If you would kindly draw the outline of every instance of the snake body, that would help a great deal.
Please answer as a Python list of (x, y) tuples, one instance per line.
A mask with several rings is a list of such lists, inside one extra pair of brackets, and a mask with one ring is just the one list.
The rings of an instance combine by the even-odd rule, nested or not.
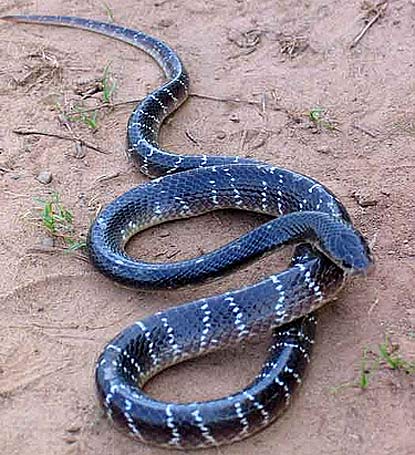
[[(5, 20), (74, 27), (92, 31), (129, 43), (151, 55), (163, 69), (168, 81), (147, 96), (135, 109), (128, 122), (128, 150), (142, 172), (157, 179), (126, 192), (106, 207), (98, 216), (90, 229), (88, 242), (91, 261), (105, 275), (124, 284), (141, 288), (176, 287), (222, 274), (248, 260), (288, 244), (297, 244), (290, 268), (251, 286), (196, 301), (160, 312), (138, 321), (124, 330), (107, 345), (97, 361), (96, 382), (99, 398), (108, 416), (131, 436), (142, 442), (180, 449), (215, 446), (240, 440), (267, 426), (285, 410), (305, 371), (314, 341), (316, 319), (312, 312), (334, 297), (350, 275), (366, 273), (373, 261), (364, 238), (353, 228), (346, 210), (333, 194), (316, 180), (297, 173), (240, 157), (180, 155), (161, 149), (157, 142), (161, 123), (186, 100), (189, 90), (189, 77), (178, 55), (163, 42), (144, 33), (112, 24), (73, 17), (57, 16), (6, 16)], [(155, 374), (176, 363), (272, 331), (272, 339), (268, 357), (257, 377), (243, 390), (221, 399), (181, 404), (160, 401), (147, 395), (142, 387)], [(166, 221), (187, 218), (223, 208), (234, 208), (268, 214), (276, 218), (215, 251), (193, 259), (165, 264), (155, 264), (136, 260), (125, 254), (125, 244), (138, 232)]]

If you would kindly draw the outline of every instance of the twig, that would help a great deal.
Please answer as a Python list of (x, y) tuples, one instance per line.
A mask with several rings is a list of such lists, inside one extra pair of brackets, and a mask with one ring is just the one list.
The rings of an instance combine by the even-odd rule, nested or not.
[(80, 325), (76, 323), (65, 324), (59, 325), (60, 324), (53, 325), (55, 324), (43, 324), (35, 322), (33, 322), (28, 326), (25, 327), (34, 327), (42, 329), (53, 330), (78, 330), (80, 327)]
[(354, 39), (351, 44), (350, 47), (351, 49), (355, 47), (360, 41), (370, 28), (384, 13), (387, 7), (387, 2), (385, 2), (377, 6), (377, 11), (374, 17), (369, 21), (367, 23), (359, 33)]
[(3, 190), (3, 194), (10, 196), (16, 199), (19, 198), (27, 199), (31, 196), (27, 194), (16, 193), (8, 190)]
[(69, 257), (74, 258), (81, 261), (89, 263), (89, 260), (87, 256), (70, 250), (59, 247), (33, 247), (26, 250), (26, 254), (65, 254)]
[(376, 134), (361, 126), (356, 124), (353, 124), (352, 127), (368, 135), (373, 138), (377, 138), (377, 136)]
[[(196, 93), (191, 93), (189, 97), (195, 97), (197, 98), (210, 100), (220, 102), (225, 102), (243, 104), (249, 105), (258, 107), (263, 113), (265, 107), (263, 98), (259, 101), (250, 100), (235, 98), (224, 98), (213, 96)], [(290, 117), (294, 116), (287, 108), (280, 106), (266, 104), (266, 108), (275, 111), (284, 113)]]
[(29, 386), (35, 382), (43, 379), (51, 375), (56, 375), (56, 374), (71, 365), (68, 362), (52, 370), (46, 370), (46, 372), (44, 367), (39, 374), (37, 371), (33, 378), (27, 378), (25, 383), (22, 379), (20, 383), (16, 380), (13, 386), (8, 389), (0, 389), (0, 397), (8, 396), (20, 390), (25, 390)]
[(132, 100), (121, 101), (123, 102), (114, 103), (108, 104), (110, 103), (104, 103), (93, 108), (85, 109), (80, 109), (76, 111), (76, 114), (80, 114), (87, 113), (107, 108), (114, 108), (130, 104), (134, 104), (138, 103), (142, 101), (142, 99), (130, 99)]
[(111, 175), (105, 174), (100, 176), (95, 179), (95, 183), (96, 181), (97, 183), (107, 181), (116, 178), (120, 176), (120, 172), (116, 172), (112, 174), (109, 174)]
[[(263, 100), (259, 101), (248, 100), (236, 98), (224, 98), (208, 95), (196, 93), (192, 93), (188, 96), (192, 97), (214, 101), (221, 102), (227, 102), (232, 103), (245, 104), (260, 107), (263, 111), (264, 105)], [(93, 108), (80, 110), (76, 113), (86, 113), (107, 108), (114, 108), (130, 104), (134, 104), (138, 103), (142, 101), (142, 99), (133, 99), (111, 104), (105, 103)], [(272, 110), (277, 111), (281, 111), (285, 112), (289, 114), (288, 110), (282, 107), (276, 106), (267, 106), (266, 107)]]
[(369, 309), (367, 313), (368, 315), (369, 317), (376, 306), (377, 306), (379, 302), (379, 298), (375, 298), (374, 302), (372, 304)]
[(391, 169), (411, 169), (415, 168), (415, 165), (400, 165), (396, 166), (392, 166)]
[(99, 153), (106, 154), (110, 154), (108, 151), (104, 151), (93, 145), (80, 138), (67, 136), (54, 133), (45, 132), (29, 130), (13, 130), (13, 133), (24, 136), (29, 135), (37, 135), (56, 138), (73, 142), (77, 143), (93, 150)]
[[(190, 96), (193, 97), (215, 101), (222, 102), (229, 102), (241, 104), (255, 105), (256, 106), (262, 107), (262, 102), (260, 102), (249, 100), (244, 100), (237, 98), (224, 98), (213, 96), (195, 93), (191, 93)], [(277, 109), (280, 110), (280, 108)]]
[(200, 145), (198, 141), (193, 136), (188, 129), (187, 131), (186, 129), (185, 133), (186, 137), (193, 143), (198, 146)]
[(238, 147), (239, 153), (242, 153), (244, 150), (245, 145), (248, 133), (248, 130), (246, 129), (244, 129), (241, 136), (240, 140), (239, 149)]
[[(264, 103), (250, 100), (243, 100), (236, 98), (223, 98), (207, 95), (195, 93), (192, 93), (188, 96), (204, 99), (221, 102), (231, 102), (235, 103), (252, 105), (262, 107), (263, 104)], [(75, 113), (86, 113), (91, 112), (97, 110), (108, 108), (114, 108), (129, 104), (133, 104), (138, 103), (142, 101), (142, 99), (133, 99), (111, 104), (105, 103), (93, 108), (80, 110)], [(275, 108), (275, 110), (284, 110), (281, 108)]]

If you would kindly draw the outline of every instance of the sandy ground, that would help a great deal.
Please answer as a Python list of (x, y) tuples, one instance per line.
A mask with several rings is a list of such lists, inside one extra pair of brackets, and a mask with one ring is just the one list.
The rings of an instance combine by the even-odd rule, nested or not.
[[(335, 303), (321, 311), (317, 344), (308, 376), (292, 407), (279, 422), (244, 442), (206, 453), (311, 455), (318, 454), (415, 454), (415, 376), (388, 368), (384, 361), (375, 369), (370, 366), (386, 333), (402, 358), (415, 360), (414, 250), (415, 110), (414, 55), (415, 1), (391, 1), (385, 14), (352, 50), (350, 44), (364, 24), (365, 6), (361, 1), (238, 1), (144, 0), (94, 1), (2, 0), (0, 14), (27, 12), (76, 15), (115, 21), (152, 33), (170, 43), (181, 55), (191, 75), (193, 93), (224, 99), (220, 101), (192, 97), (163, 129), (162, 144), (180, 152), (239, 153), (309, 174), (331, 188), (346, 205), (356, 224), (373, 244), (378, 268), (368, 279), (354, 281)], [(56, 103), (64, 109), (81, 104), (81, 97), (102, 75), (107, 64), (117, 85), (114, 103), (142, 97), (164, 79), (151, 59), (126, 45), (85, 32), (49, 27), (0, 24), (0, 186), (1, 190), (0, 237), (0, 448), (2, 454), (161, 454), (167, 452), (138, 444), (115, 431), (102, 415), (94, 396), (93, 368), (95, 360), (106, 341), (136, 319), (184, 301), (241, 286), (275, 271), (284, 261), (274, 255), (222, 281), (185, 291), (144, 293), (119, 288), (72, 254), (45, 252), (52, 245), (44, 228), (30, 220), (35, 198), (58, 192), (65, 206), (73, 212), (76, 233), (85, 233), (98, 208), (144, 180), (124, 155), (125, 125), (132, 105), (99, 111), (96, 132), (80, 122), (70, 122), (71, 132), (63, 122)], [(178, 366), (157, 377), (147, 389), (156, 396), (176, 400), (213, 398), (235, 391), (252, 380), (264, 357), (265, 345), (259, 344), (233, 352), (224, 352)], [(219, 213), (150, 230), (132, 242), (131, 252), (143, 258), (163, 261), (188, 257), (218, 246), (259, 224), (258, 217), (236, 213)], [(79, 136), (106, 154), (54, 137), (16, 135), (15, 129)], [(361, 377), (362, 352), (367, 349), (371, 374), (367, 390), (352, 385)], [(324, 120), (312, 123), (307, 114), (318, 106), (324, 109)], [(52, 183), (45, 185), (35, 179), (43, 170), (52, 173)], [(101, 103), (103, 93), (97, 93), (83, 103), (91, 107)], [(230, 102), (225, 99), (253, 100), (256, 104)]]

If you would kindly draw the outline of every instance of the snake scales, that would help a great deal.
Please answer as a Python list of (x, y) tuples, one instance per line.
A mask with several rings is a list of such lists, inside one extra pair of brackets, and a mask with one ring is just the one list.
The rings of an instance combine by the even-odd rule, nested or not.
[[(301, 174), (239, 157), (178, 155), (161, 149), (158, 144), (158, 133), (163, 120), (187, 99), (190, 80), (178, 55), (161, 41), (141, 32), (98, 21), (65, 16), (6, 16), (4, 20), (75, 27), (99, 33), (126, 42), (150, 54), (162, 68), (169, 81), (151, 93), (135, 108), (128, 122), (128, 151), (144, 174), (157, 178), (122, 195), (100, 213), (90, 229), (89, 250), (91, 260), (98, 269), (112, 279), (131, 286), (148, 288), (175, 287), (224, 273), (247, 260), (289, 243), (297, 245), (290, 268), (251, 286), (196, 301), (152, 315), (126, 328), (106, 346), (97, 363), (96, 383), (100, 400), (108, 416), (138, 441), (179, 449), (215, 446), (242, 439), (267, 426), (286, 409), (309, 361), (315, 330), (313, 311), (334, 297), (350, 275), (366, 273), (373, 261), (365, 240), (352, 226), (346, 210), (330, 191), (318, 182)], [(243, 390), (221, 399), (183, 404), (162, 402), (146, 395), (142, 386), (155, 374), (171, 365), (272, 330), (272, 340), (268, 357), (257, 377)], [(126, 255), (124, 246), (137, 232), (169, 220), (186, 218), (223, 208), (235, 208), (273, 215), (273, 220), (215, 251), (194, 259), (165, 264), (154, 264), (136, 260)]]

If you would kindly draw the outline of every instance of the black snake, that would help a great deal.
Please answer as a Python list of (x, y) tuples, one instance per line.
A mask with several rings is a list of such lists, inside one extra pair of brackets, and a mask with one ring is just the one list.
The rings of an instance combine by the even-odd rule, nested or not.
[[(141, 32), (99, 21), (60, 16), (6, 16), (4, 20), (76, 27), (119, 39), (145, 51), (158, 61), (169, 81), (148, 95), (134, 110), (128, 122), (128, 150), (144, 174), (157, 178), (122, 195), (101, 212), (89, 230), (89, 256), (97, 268), (112, 279), (131, 286), (148, 288), (175, 287), (224, 273), (249, 259), (286, 244), (298, 244), (290, 268), (249, 287), (196, 301), (149, 316), (124, 330), (106, 346), (97, 363), (96, 382), (100, 400), (108, 415), (132, 436), (140, 441), (172, 448), (194, 448), (220, 445), (242, 439), (265, 427), (283, 412), (301, 379), (309, 359), (315, 332), (315, 317), (310, 313), (335, 296), (349, 275), (367, 272), (373, 261), (365, 240), (352, 226), (346, 210), (330, 191), (315, 180), (294, 172), (239, 157), (207, 156), (184, 156), (159, 149), (158, 134), (162, 121), (187, 99), (189, 88), (189, 78), (178, 55), (161, 41)], [(269, 356), (255, 380), (243, 390), (218, 400), (182, 404), (163, 402), (150, 397), (142, 390), (146, 381), (160, 371), (176, 363), (262, 333), (269, 333), (273, 329)], [(278, 217), (215, 251), (194, 259), (165, 264), (156, 264), (139, 261), (127, 256), (124, 249), (126, 243), (137, 232), (169, 220), (186, 218), (223, 208), (234, 208), (258, 212)]]

